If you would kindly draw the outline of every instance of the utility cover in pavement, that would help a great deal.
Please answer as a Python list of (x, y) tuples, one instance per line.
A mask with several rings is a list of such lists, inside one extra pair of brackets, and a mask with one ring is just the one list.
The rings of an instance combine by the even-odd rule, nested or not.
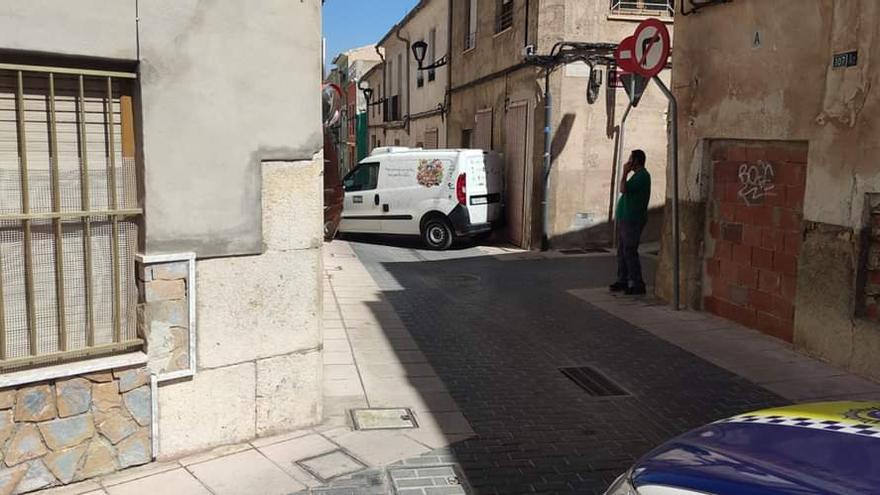
[(373, 408), (371, 409), (355, 409), (351, 410), (351, 414), (355, 430), (407, 429), (417, 428), (418, 426), (414, 416), (411, 410), (406, 408)]
[[(433, 493), (455, 495), (464, 495), (468, 493), (455, 467), (451, 465), (426, 465), (422, 466), (409, 466), (402, 468), (389, 469), (389, 473), (396, 493)], [(419, 490), (424, 488), (424, 492)]]
[(567, 367), (565, 368), (559, 368), (561, 372), (592, 396), (599, 397), (604, 397), (625, 396), (629, 394), (619, 386), (592, 367)]

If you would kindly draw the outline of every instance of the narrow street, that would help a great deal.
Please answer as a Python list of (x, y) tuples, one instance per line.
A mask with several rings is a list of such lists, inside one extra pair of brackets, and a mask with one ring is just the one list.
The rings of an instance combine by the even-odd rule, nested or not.
[[(475, 493), (599, 493), (638, 457), (665, 440), (694, 427), (749, 410), (796, 401), (847, 396), (879, 396), (877, 386), (797, 354), (781, 342), (714, 317), (692, 312), (675, 313), (647, 298), (634, 300), (607, 296), (605, 282), (613, 279), (614, 257), (609, 254), (545, 254), (479, 247), (443, 252), (425, 251), (408, 242), (361, 239), (350, 243), (336, 241), (325, 259), (332, 286), (347, 304), (357, 299), (357, 287), (346, 287), (344, 276), (334, 274), (336, 260), (352, 262), (341, 250), (349, 247), (381, 291), (380, 297), (366, 304), (374, 310), (371, 318), (342, 310), (349, 333), (370, 321), (388, 329), (388, 338), (410, 382), (387, 390), (366, 391), (369, 407), (414, 407), (408, 400), (429, 405), (415, 408), (417, 417), (449, 414), (444, 405), (451, 399), (475, 433), (462, 441), (462, 430), (448, 430), (450, 447), (421, 454), (456, 466), (462, 482)], [(560, 372), (559, 367), (593, 366), (628, 393), (620, 397), (592, 397)], [(372, 491), (366, 477), (332, 484), (338, 490), (314, 493), (373, 493), (382, 473), (373, 473)], [(361, 370), (361, 381), (371, 379), (362, 360), (371, 358), (357, 338), (350, 340), (354, 362)], [(462, 493), (444, 488), (415, 488), (405, 494)], [(725, 367), (708, 362), (681, 347), (700, 351)], [(327, 415), (344, 404), (327, 399)], [(653, 272), (655, 261), (645, 256), (646, 267)], [(400, 335), (400, 322), (413, 340)], [(637, 326), (618, 317), (625, 316), (641, 323)], [(356, 397), (349, 407), (364, 407)], [(663, 339), (640, 327), (650, 327)], [(404, 463), (421, 465), (417, 458)], [(401, 389), (415, 390), (418, 398)], [(736, 338), (737, 346), (724, 345)], [(740, 370), (747, 379), (729, 370)]]

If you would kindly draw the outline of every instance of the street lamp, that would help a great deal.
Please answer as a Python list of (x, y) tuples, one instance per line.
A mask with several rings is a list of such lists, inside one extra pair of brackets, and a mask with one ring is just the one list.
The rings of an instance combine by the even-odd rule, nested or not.
[(373, 102), (372, 101), (374, 94), (374, 89), (367, 87), (361, 87), (359, 86), (366, 101), (368, 107), (380, 105), (384, 103), (387, 99), (382, 97), (379, 101)]
[(447, 56), (444, 56), (437, 60), (431, 62), (429, 66), (424, 66), (423, 64), (427, 53), (428, 45), (425, 41), (418, 41), (412, 44), (411, 49), (414, 57), (417, 62), (418, 70), (423, 71), (435, 69), (447, 65), (448, 61)]

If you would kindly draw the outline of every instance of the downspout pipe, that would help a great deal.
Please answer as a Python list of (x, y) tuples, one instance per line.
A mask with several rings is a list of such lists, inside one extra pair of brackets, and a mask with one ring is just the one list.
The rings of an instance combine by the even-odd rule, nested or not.
[[(388, 82), (387, 71), (387, 66), (385, 58), (380, 46), (376, 45), (374, 48), (381, 61), (382, 67), (382, 94), (381, 98), (387, 98), (387, 86)], [(387, 146), (387, 129), (384, 124), (385, 114), (385, 106), (383, 103), (381, 110), (382, 117), (381, 122), (383, 123), (382, 128), (382, 136)]]
[(550, 176), (552, 161), (552, 155), (551, 157), (552, 145), (551, 139), (552, 133), (552, 98), (550, 88), (550, 80), (551, 70), (548, 66), (545, 72), (544, 111), (544, 116), (545, 124), (543, 132), (544, 138), (543, 173), (543, 194), (541, 204), (543, 215), (541, 250), (546, 252), (549, 248), (550, 212), (548, 204), (551, 186)]
[(627, 120), (633, 107), (630, 101), (625, 111), (618, 129), (617, 144), (617, 159), (615, 165), (615, 172), (612, 183), (613, 195), (613, 199), (609, 216), (613, 234), (612, 239), (612, 245), (617, 247), (616, 205), (620, 194), (619, 185), (622, 175), (622, 170), (625, 136), (625, 128)]
[(402, 37), (401, 32), (402, 28), (398, 28), (395, 33), (396, 38), (406, 44), (406, 54), (404, 58), (406, 61), (406, 107), (405, 126), (408, 137), (410, 133), (410, 125), (411, 103), (410, 93), (411, 89), (411, 62), (410, 58), (411, 52), (411, 43), (410, 39)]

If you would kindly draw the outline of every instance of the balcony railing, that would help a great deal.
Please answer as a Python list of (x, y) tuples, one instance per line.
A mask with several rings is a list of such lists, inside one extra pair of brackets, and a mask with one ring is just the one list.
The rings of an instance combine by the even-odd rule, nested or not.
[(612, 15), (629, 15), (642, 16), (673, 17), (675, 12), (675, 0), (611, 0), (610, 9)]

